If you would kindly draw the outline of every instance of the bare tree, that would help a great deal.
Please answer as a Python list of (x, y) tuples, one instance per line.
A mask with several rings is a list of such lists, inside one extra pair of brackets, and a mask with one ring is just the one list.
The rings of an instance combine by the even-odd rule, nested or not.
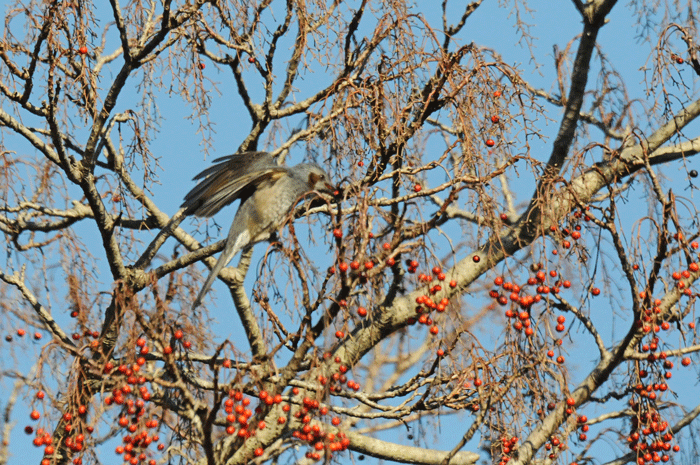
[[(692, 382), (673, 382), (700, 349), (695, 327), (699, 230), (693, 157), (700, 150), (699, 109), (698, 2), (571, 1), (582, 28), (563, 38), (552, 55), (538, 54), (526, 2), (500, 2), (498, 27), (518, 27), (526, 59), (556, 76), (549, 88), (539, 88), (525, 72), (470, 36), (470, 27), (489, 4), (442, 1), (438, 14), (401, 1), (109, 1), (109, 6), (78, 1), (20, 2), (7, 6), (0, 55), (2, 197), (0, 223), (8, 253), (0, 270), (4, 333), (1, 463), (9, 463), (29, 441), (43, 450), (42, 464), (100, 463), (113, 448), (125, 463), (233, 464), (374, 457), (391, 462), (434, 464), (509, 463), (601, 463), (598, 444), (614, 444), (614, 463), (680, 462), (693, 442), (680, 440), (700, 411)], [(192, 310), (205, 266), (212, 268), (226, 236), (179, 211), (171, 216), (153, 187), (170, 175), (159, 168), (186, 160), (195, 173), (208, 165), (193, 154), (158, 154), (156, 137), (168, 137), (159, 101), (176, 96), (189, 107), (205, 152), (218, 145), (210, 112), (217, 99), (225, 99), (239, 122), (248, 117), (251, 128), (232, 153), (267, 149), (282, 164), (291, 150), (325, 166), (339, 186), (335, 196), (307, 195), (271, 244), (246, 251), (218, 276), (231, 295)], [(640, 45), (650, 44), (646, 63), (622, 63), (646, 89), (632, 92), (598, 38), (615, 8), (636, 16)], [(434, 438), (429, 425), (448, 424), (454, 439)], [(169, 196), (180, 200), (191, 186), (168, 187)], [(30, 437), (19, 440), (13, 432), (23, 427)], [(398, 441), (388, 430), (406, 431)]]

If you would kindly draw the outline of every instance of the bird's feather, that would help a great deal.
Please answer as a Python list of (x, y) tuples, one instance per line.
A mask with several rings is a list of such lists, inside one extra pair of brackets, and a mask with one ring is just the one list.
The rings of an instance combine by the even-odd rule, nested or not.
[[(201, 303), (204, 297), (213, 284), (219, 273), (241, 249), (249, 245), (250, 239), (250, 235), (248, 231), (244, 230), (240, 232), (236, 231), (236, 223), (234, 222), (231, 227), (224, 248), (198, 294), (193, 304), (192, 309), (197, 308)], [(234, 241), (233, 236), (236, 236)]]
[(315, 190), (329, 192), (335, 190), (329, 182), (328, 176), (320, 166), (309, 163), (289, 167), (276, 165), (270, 155), (264, 152), (251, 152), (231, 155), (214, 160), (214, 165), (204, 170), (195, 177), (199, 182), (186, 196), (182, 206), (190, 213), (199, 216), (211, 216), (236, 199), (241, 199), (241, 203), (230, 228), (224, 249), (206, 280), (194, 303), (193, 308), (198, 306), (220, 272), (239, 251), (258, 242), (266, 240), (283, 225), (286, 217), (296, 203), (304, 194)]
[(273, 182), (286, 173), (288, 167), (275, 165), (273, 160), (266, 152), (251, 152), (253, 153), (235, 154), (216, 159), (215, 164), (195, 176), (194, 180), (201, 180), (185, 197), (182, 207), (190, 213), (200, 217), (210, 217), (237, 199), (246, 197), (253, 192), (258, 184), (265, 182)]

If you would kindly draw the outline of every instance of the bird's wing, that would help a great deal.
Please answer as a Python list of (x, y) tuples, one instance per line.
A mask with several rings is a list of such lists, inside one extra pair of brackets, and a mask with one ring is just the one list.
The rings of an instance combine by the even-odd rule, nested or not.
[(223, 168), (232, 168), (242, 176), (269, 167), (278, 166), (272, 156), (267, 152), (258, 151), (260, 152), (247, 152), (237, 153), (220, 157), (213, 160), (213, 165), (196, 175), (192, 180), (199, 180), (218, 172)]
[(201, 180), (185, 197), (182, 207), (197, 216), (204, 217), (212, 216), (229, 204), (238, 199), (247, 195), (259, 184), (266, 181), (273, 182), (284, 174), (289, 169), (284, 166), (275, 165), (271, 156), (264, 152), (250, 152), (231, 155), (216, 159), (215, 164), (195, 176), (194, 180)]

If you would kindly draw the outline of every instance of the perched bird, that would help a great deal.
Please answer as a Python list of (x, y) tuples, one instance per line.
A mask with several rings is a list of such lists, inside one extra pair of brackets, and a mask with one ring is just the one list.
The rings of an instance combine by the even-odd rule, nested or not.
[(222, 157), (214, 160), (214, 165), (204, 170), (192, 179), (200, 181), (185, 197), (182, 207), (190, 214), (201, 217), (210, 217), (237, 199), (242, 200), (229, 231), (224, 249), (193, 304), (193, 309), (198, 306), (220, 272), (240, 250), (267, 239), (280, 228), (293, 207), (301, 197), (313, 191), (332, 193), (334, 189), (325, 170), (316, 164), (299, 164), (292, 167), (277, 165), (271, 155), (266, 152), (245, 152)]

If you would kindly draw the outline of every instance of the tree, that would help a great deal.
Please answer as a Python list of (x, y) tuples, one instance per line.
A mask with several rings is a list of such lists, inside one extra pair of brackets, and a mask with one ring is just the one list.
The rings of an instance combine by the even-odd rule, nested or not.
[[(375, 457), (390, 462), (470, 464), (482, 459), (499, 464), (682, 461), (700, 408), (688, 369), (700, 348), (695, 327), (698, 269), (698, 214), (692, 158), (700, 149), (696, 120), (700, 114), (697, 3), (634, 2), (622, 7), (613, 0), (572, 1), (568, 6), (581, 28), (559, 37), (553, 55), (539, 54), (527, 3), (446, 2), (427, 11), (401, 1), (111, 2), (109, 6), (79, 2), (19, 2), (7, 7), (1, 48), (2, 228), (8, 248), (0, 274), (4, 330), (2, 463), (8, 463), (30, 440), (43, 451), (42, 464), (113, 462), (113, 448), (124, 462), (231, 464)], [(231, 293), (191, 309), (205, 266), (212, 267), (226, 234), (174, 210), (189, 187), (173, 180), (174, 166), (191, 176), (208, 165), (190, 153), (161, 153), (163, 140), (181, 131), (200, 136), (204, 153), (222, 145), (212, 115), (222, 101), (239, 126), (244, 116), (252, 123), (233, 151), (270, 150), (282, 164), (290, 153), (324, 164), (338, 184), (336, 196), (306, 196), (274, 242), (243, 253), (219, 277)], [(516, 26), (527, 65), (516, 65), (471, 35), (488, 21), (492, 30)], [(179, 126), (163, 108), (174, 97), (186, 104), (196, 128)], [(602, 35), (626, 28), (621, 16), (636, 18), (637, 44)], [(607, 57), (621, 50), (649, 52), (647, 61), (616, 63)], [(450, 438), (440, 438), (430, 425), (449, 425)]]

